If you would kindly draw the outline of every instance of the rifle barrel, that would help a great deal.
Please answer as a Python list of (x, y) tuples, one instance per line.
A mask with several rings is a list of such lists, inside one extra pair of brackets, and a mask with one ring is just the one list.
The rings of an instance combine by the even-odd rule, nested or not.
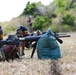
[[(27, 37), (24, 37), (24, 39), (23, 40), (21, 40), (19, 38), (15, 39), (15, 41), (14, 40), (2, 40), (2, 41), (0, 41), (0, 46), (6, 45), (5, 44), (8, 44), (8, 45), (14, 45), (14, 44), (17, 44), (18, 41), (33, 42), (33, 41), (38, 41), (43, 35), (38, 35), (38, 36), (27, 36)], [(63, 38), (63, 37), (70, 37), (70, 35), (54, 35), (55, 38)], [(23, 37), (22, 38), (23, 38)]]
[(0, 42), (0, 46), (4, 46), (2, 45), (6, 44), (6, 40), (1, 40)]
[(38, 41), (41, 37), (43, 35), (38, 35), (40, 36), (31, 36), (25, 37), (25, 41), (27, 42), (31, 41), (29, 42)]
[(54, 37), (58, 38), (68, 37), (72, 37), (69, 35), (61, 35), (57, 36)]

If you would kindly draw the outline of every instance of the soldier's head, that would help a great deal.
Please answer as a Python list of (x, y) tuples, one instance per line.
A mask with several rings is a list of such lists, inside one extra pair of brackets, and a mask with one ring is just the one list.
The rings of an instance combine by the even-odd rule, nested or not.
[(32, 19), (32, 16), (29, 16), (29, 19)]
[(29, 33), (27, 28), (26, 27), (21, 25), (21, 26), (18, 27), (16, 34), (19, 34), (25, 37), (26, 35), (27, 37)]

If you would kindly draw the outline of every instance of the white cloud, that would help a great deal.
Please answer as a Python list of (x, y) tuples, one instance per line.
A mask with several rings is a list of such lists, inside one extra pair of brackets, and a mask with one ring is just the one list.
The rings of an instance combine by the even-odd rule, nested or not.
[(3, 21), (8, 21), (12, 19), (13, 17), (17, 17), (18, 16), (22, 13), (24, 8), (25, 8), (25, 4), (26, 5), (28, 1), (32, 2), (36, 2), (40, 1), (44, 4), (47, 5), (52, 1), (54, 0), (45, 0), (47, 1), (44, 0), (0, 0), (0, 22)]

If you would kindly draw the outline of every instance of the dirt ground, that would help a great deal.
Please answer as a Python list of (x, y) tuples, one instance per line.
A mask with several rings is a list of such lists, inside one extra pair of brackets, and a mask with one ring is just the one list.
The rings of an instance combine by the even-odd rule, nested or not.
[(56, 73), (58, 72), (55, 73), (57, 74), (53, 74), (53, 70), (56, 69), (57, 69), (57, 70), (60, 74), (61, 75), (76, 75), (76, 32), (71, 32), (73, 33), (65, 33), (71, 35), (71, 37), (61, 38), (63, 40), (63, 44), (60, 44), (58, 43), (60, 47), (61, 51), (62, 58), (55, 62), (56, 64), (57, 65), (53, 65), (52, 60), (39, 60), (37, 57), (36, 50), (34, 56), (32, 59), (30, 58), (32, 50), (31, 49), (25, 50), (25, 56), (21, 59), (17, 59), (13, 61), (11, 59), (9, 62), (5, 61), (6, 62), (0, 62), (0, 75), (60, 75)]

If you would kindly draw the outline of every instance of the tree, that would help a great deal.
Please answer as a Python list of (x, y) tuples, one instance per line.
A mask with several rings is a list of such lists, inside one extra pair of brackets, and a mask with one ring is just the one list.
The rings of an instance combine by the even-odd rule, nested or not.
[(30, 3), (29, 1), (26, 5), (26, 6), (22, 14), (20, 15), (31, 15), (35, 17), (37, 15), (39, 15), (37, 7), (37, 3), (38, 4), (41, 2), (35, 3), (36, 2)]

